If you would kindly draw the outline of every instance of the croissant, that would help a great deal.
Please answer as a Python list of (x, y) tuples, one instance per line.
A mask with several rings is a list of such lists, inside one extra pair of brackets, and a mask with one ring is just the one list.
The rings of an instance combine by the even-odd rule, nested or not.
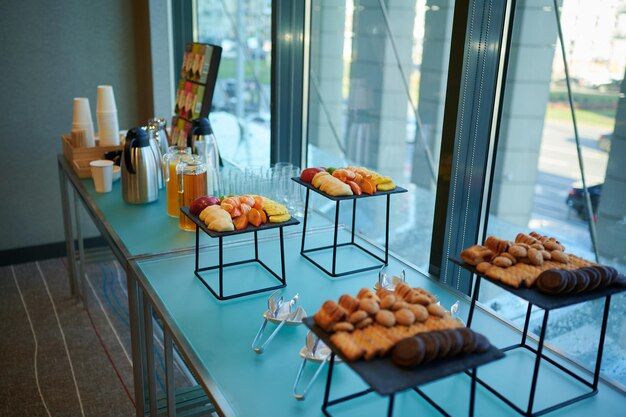
[(213, 231), (220, 232), (235, 231), (234, 226), (231, 220), (230, 216), (227, 218), (222, 217), (214, 220), (208, 224), (208, 228)]

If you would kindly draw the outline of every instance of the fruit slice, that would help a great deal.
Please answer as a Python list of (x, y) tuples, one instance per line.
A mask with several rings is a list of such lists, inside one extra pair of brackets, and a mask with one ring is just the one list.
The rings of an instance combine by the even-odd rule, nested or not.
[(361, 188), (356, 182), (348, 180), (346, 182), (350, 187), (355, 195), (360, 195), (362, 194), (362, 190)]
[(235, 208), (230, 212), (231, 218), (233, 218), (233, 219), (242, 215), (240, 208)]
[(266, 214), (264, 210), (260, 209), (259, 212), (261, 216), (262, 222), (263, 224), (267, 223), (268, 219)]
[(254, 198), (252, 196), (248, 195), (243, 195), (239, 197), (239, 200), (241, 204), (246, 204), (251, 207), (254, 206), (255, 202)]
[(232, 213), (235, 207), (231, 204), (225, 201), (223, 201), (220, 206), (221, 206), (221, 208), (230, 213)]
[(246, 203), (242, 203), (239, 208), (242, 214), (243, 215), (247, 215), (251, 209), (251, 206)]
[(372, 195), (376, 193), (376, 186), (372, 180), (365, 178), (363, 178), (360, 183), (359, 185), (361, 188), (362, 192), (367, 194)]
[(253, 208), (251, 208), (247, 215), (249, 223), (252, 224), (256, 227), (258, 227), (263, 223), (262, 216), (259, 210)]
[(258, 210), (262, 210), (263, 206), (263, 198), (260, 196), (254, 196), (254, 202), (255, 200), (254, 207), (254, 208)]
[(381, 191), (390, 191), (395, 189), (396, 187), (395, 183), (394, 183), (391, 181), (387, 182), (381, 183), (377, 185), (377, 189)]
[(243, 215), (241, 215), (233, 219), (233, 223), (235, 227), (236, 230), (241, 230), (245, 229), (248, 225), (249, 224), (247, 216)]
[(270, 216), (270, 223), (278, 223), (285, 222), (291, 219), (291, 216), (288, 214), (281, 214), (283, 215), (278, 215)]

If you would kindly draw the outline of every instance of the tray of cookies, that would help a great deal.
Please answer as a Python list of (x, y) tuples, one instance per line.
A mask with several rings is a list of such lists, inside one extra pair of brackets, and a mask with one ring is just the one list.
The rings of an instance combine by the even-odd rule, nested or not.
[(423, 289), (411, 287), (404, 283), (398, 283), (393, 291), (380, 289), (375, 292), (364, 287), (355, 298), (345, 293), (338, 301), (328, 300), (315, 315), (304, 319), (305, 324), (350, 367), (368, 383), (372, 389), (382, 395), (389, 395), (485, 364), (504, 356), (499, 350), (491, 345), (485, 337), (465, 327), (438, 303), (433, 295)]
[(533, 232), (529, 234), (519, 233), (513, 242), (489, 236), (482, 245), (474, 245), (464, 250), (459, 258), (450, 257), (451, 261), (541, 308), (548, 309), (559, 308), (610, 295), (623, 291), (626, 286), (626, 278), (611, 267), (600, 265), (566, 252), (564, 246), (554, 238)]
[(390, 177), (382, 175), (374, 171), (361, 167), (348, 166), (344, 168), (308, 168), (303, 170), (300, 177), (293, 177), (292, 180), (305, 187), (314, 191), (334, 201), (347, 200), (376, 196), (394, 194), (407, 192), (407, 190), (396, 185)]

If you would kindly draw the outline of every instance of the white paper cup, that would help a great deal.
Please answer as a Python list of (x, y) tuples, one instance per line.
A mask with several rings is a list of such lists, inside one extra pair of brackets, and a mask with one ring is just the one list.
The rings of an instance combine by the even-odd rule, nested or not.
[(88, 98), (78, 97), (80, 98), (74, 98), (73, 105), (73, 124), (92, 124), (93, 122), (91, 114), (89, 102)]
[(85, 140), (84, 147), (95, 147), (95, 139), (93, 123), (72, 123), (72, 130), (85, 130)]
[(116, 146), (120, 144), (119, 131), (119, 124), (117, 116), (117, 112), (98, 112), (97, 115), (100, 145), (101, 146)]
[(108, 85), (101, 85), (97, 87), (97, 106), (96, 108), (97, 112), (110, 111), (117, 111), (114, 95), (112, 86)]
[(101, 193), (106, 193), (112, 191), (112, 181), (113, 161), (107, 160), (96, 160), (90, 162), (91, 173), (93, 179), (96, 192)]

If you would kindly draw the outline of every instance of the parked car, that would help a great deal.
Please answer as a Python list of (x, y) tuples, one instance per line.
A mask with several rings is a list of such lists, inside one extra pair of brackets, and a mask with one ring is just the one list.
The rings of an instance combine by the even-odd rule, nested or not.
[[(586, 206), (585, 195), (583, 190), (582, 183), (578, 182), (573, 185), (571, 190), (570, 190), (566, 199), (566, 205), (575, 211), (579, 218), (586, 220), (588, 219)], [(591, 202), (592, 210), (594, 222), (597, 218), (598, 209), (603, 183), (588, 186), (588, 190)]]
[(610, 152), (612, 136), (612, 133), (605, 133), (600, 136), (598, 140), (598, 147), (606, 152)]

